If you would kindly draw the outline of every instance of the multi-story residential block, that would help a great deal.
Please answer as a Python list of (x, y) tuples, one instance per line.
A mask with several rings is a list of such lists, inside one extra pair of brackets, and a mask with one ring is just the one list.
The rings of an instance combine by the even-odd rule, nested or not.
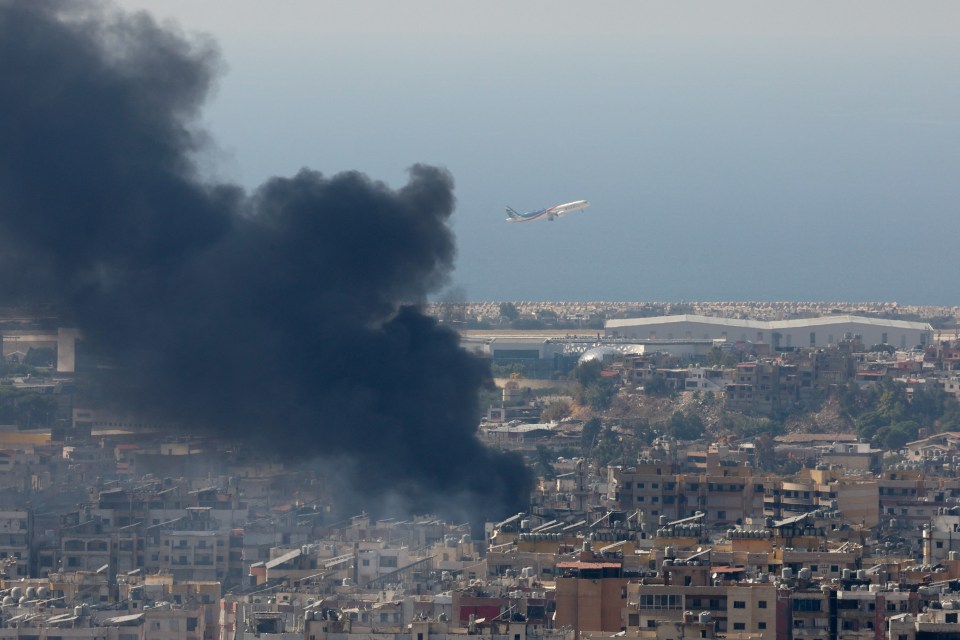
[(33, 532), (33, 510), (25, 509), (23, 510), (6, 510), (0, 511), (0, 571), (10, 577), (22, 578), (30, 575), (32, 564)]
[(622, 628), (621, 611), (625, 603), (628, 580), (623, 574), (623, 563), (596, 557), (592, 552), (584, 551), (576, 561), (557, 563), (556, 594), (556, 606), (555, 625), (559, 627), (568, 625), (577, 631), (618, 631)]
[[(660, 627), (663, 623), (672, 624), (684, 621), (684, 612), (708, 612), (710, 620), (715, 622), (717, 632), (722, 634), (741, 633), (765, 634), (764, 637), (773, 637), (776, 628), (777, 614), (776, 606), (777, 596), (776, 586), (771, 582), (748, 584), (704, 584), (694, 585), (672, 584), (672, 579), (666, 578), (671, 583), (657, 584), (644, 584), (633, 582), (627, 585), (623, 625), (629, 635)], [(700, 573), (707, 573), (710, 567), (704, 567)]]

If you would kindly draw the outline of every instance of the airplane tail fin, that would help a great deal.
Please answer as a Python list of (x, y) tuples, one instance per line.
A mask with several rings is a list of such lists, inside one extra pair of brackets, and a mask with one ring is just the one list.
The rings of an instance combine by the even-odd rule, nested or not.
[(521, 215), (516, 211), (510, 207), (506, 207), (506, 212), (509, 217), (509, 218), (516, 219), (520, 219)]

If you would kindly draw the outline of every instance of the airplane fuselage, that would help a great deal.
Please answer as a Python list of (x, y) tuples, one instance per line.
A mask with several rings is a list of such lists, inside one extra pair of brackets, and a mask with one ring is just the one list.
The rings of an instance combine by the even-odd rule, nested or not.
[(579, 200), (571, 202), (557, 205), (543, 209), (522, 214), (517, 213), (509, 208), (507, 209), (509, 217), (506, 220), (510, 222), (524, 222), (536, 220), (543, 218), (550, 220), (577, 211), (587, 208), (591, 204), (586, 200)]

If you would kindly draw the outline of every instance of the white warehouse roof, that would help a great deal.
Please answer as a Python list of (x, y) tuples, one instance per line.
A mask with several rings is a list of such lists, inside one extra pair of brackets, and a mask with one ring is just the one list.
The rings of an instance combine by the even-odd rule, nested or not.
[(605, 321), (605, 329), (614, 329), (624, 327), (654, 326), (664, 324), (681, 323), (685, 322), (717, 325), (732, 328), (743, 328), (772, 331), (780, 329), (796, 329), (807, 327), (837, 325), (851, 323), (865, 325), (922, 331), (934, 331), (929, 323), (874, 318), (850, 315), (833, 315), (810, 318), (776, 321), (764, 321), (714, 317), (685, 314), (680, 315), (640, 318), (617, 319)]

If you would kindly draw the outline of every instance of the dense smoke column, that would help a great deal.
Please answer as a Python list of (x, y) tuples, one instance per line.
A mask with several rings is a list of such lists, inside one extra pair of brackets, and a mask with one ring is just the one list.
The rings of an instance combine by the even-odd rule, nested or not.
[(432, 509), (453, 498), (494, 515), (518, 510), (525, 503), (529, 477), (519, 460), (491, 452), (476, 441), (477, 391), (490, 375), (483, 362), (459, 348), (456, 336), (412, 306), (443, 284), (455, 257), (454, 239), (447, 223), (454, 207), (452, 178), (440, 168), (413, 166), (408, 184), (397, 190), (350, 171), (330, 178), (306, 169), (291, 178), (273, 178), (249, 196), (236, 186), (202, 181), (193, 160), (204, 147), (205, 135), (192, 124), (209, 91), (219, 61), (214, 45), (160, 27), (144, 14), (126, 15), (94, 3), (0, 2), (0, 255), (0, 289), (5, 297), (57, 302), (66, 321), (82, 328), (89, 346), (117, 367), (107, 379), (116, 392), (138, 409), (298, 459), (346, 456), (355, 470), (354, 484), (368, 496), (388, 490), (410, 509)]

